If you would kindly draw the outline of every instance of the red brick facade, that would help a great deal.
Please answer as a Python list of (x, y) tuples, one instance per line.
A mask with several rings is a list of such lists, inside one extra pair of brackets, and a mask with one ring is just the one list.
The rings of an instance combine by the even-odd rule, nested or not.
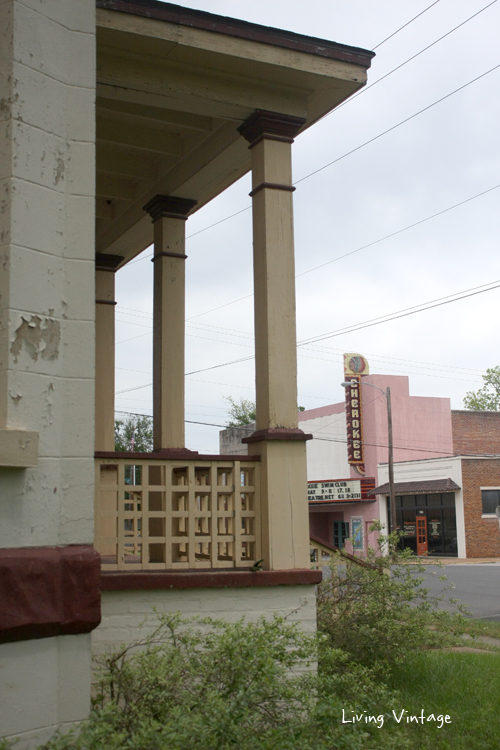
[(460, 455), (491, 454), (500, 454), (500, 412), (452, 410), (452, 425), (453, 445), (455, 454)]
[(462, 481), (466, 546), (466, 555), (471, 558), (492, 557), (500, 557), (500, 531), (497, 518), (482, 518), (482, 508), (481, 487), (486, 488), (491, 487), (496, 488), (500, 487), (500, 458), (486, 459), (463, 458), (462, 463)]

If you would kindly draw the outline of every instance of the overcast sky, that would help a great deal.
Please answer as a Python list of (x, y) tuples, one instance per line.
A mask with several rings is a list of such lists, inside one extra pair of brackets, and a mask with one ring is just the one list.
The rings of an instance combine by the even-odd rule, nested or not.
[[(494, 289), (422, 312), (301, 346), (301, 342), (475, 288), (500, 283), (500, 186), (499, 152), (500, 67), (395, 129), (297, 184), (294, 200), (297, 289), (298, 386), (299, 404), (310, 409), (344, 400), (342, 352), (359, 352), (368, 358), (372, 373), (409, 375), (411, 395), (449, 397), (453, 408), (461, 408), (465, 392), (480, 387), (485, 369), (500, 364), (498, 320), (500, 289)], [(227, 0), (197, 0), (182, 5), (377, 51), (363, 92), (297, 138), (293, 147), (293, 179), (297, 182), (499, 65), (500, 2), (488, 0), (313, 0), (257, 0), (245, 4)], [(254, 360), (206, 370), (253, 354), (252, 241), (250, 209), (211, 228), (207, 227), (249, 206), (249, 174), (187, 221), (187, 304), (186, 373), (205, 370), (186, 377), (186, 420), (224, 425), (227, 419), (226, 397), (254, 399)], [(149, 249), (140, 261), (117, 273), (117, 410), (151, 414), (151, 387), (119, 393), (151, 382), (152, 266)], [(187, 446), (202, 452), (218, 452), (218, 427), (187, 424)], [(352, 252), (488, 190), (484, 195), (357, 252)], [(384, 80), (384, 76), (485, 7), (483, 11)], [(430, 5), (429, 9), (384, 44), (380, 43)]]

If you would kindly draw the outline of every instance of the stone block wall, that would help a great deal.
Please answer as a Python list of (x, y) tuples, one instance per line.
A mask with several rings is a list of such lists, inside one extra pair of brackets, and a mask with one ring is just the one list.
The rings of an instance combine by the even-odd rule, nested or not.
[(162, 613), (174, 613), (178, 611), (186, 618), (197, 616), (218, 618), (234, 623), (243, 617), (249, 621), (256, 621), (261, 616), (271, 617), (275, 613), (287, 617), (288, 622), (298, 622), (304, 632), (314, 633), (316, 629), (316, 594), (314, 585), (284, 585), (280, 586), (259, 587), (204, 588), (196, 589), (102, 591), (102, 623), (92, 634), (92, 649), (95, 654), (111, 650), (121, 643), (129, 644), (145, 636), (154, 629), (156, 621), (153, 608)]
[[(40, 551), (81, 549), (81, 562), (93, 559), (93, 493), (94, 407), (95, 293), (94, 276), (95, 238), (95, 0), (0, 0), (0, 445), (0, 542), (3, 583), (23, 580), (25, 589), (38, 576), (30, 597), (18, 593), (15, 600), (0, 603), (0, 735), (21, 737), (16, 748), (35, 747), (50, 736), (58, 726), (85, 718), (90, 708), (90, 637), (87, 631), (69, 622), (64, 609), (64, 574), (53, 565), (39, 566)], [(29, 450), (30, 460), (22, 461), (24, 450)]]

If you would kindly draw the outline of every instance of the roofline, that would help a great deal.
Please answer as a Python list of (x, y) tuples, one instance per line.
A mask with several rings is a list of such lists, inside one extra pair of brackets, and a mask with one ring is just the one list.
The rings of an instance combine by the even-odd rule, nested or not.
[(469, 409), (452, 409), (451, 412), (454, 413), (463, 413), (479, 415), (483, 415), (485, 414), (498, 416), (500, 419), (500, 411), (496, 410), (491, 410)]
[(347, 62), (369, 68), (375, 52), (297, 33), (218, 15), (156, 0), (96, 0), (96, 7), (109, 10), (126, 13), (204, 30), (294, 50), (314, 55)]
[[(416, 459), (410, 459), (406, 461), (394, 461), (394, 466), (407, 463), (412, 463), (434, 461), (452, 460), (456, 459), (463, 460), (496, 460), (500, 459), (500, 454), (467, 454), (459, 453), (461, 454), (456, 454), (444, 456), (431, 457)], [(379, 462), (376, 466), (388, 466), (388, 462)]]

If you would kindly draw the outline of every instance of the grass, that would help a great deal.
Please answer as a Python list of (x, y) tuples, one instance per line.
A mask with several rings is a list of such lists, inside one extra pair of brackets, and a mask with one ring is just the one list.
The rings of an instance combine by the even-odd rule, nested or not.
[(393, 669), (391, 674), (390, 687), (398, 690), (401, 696), (401, 709), (405, 708), (411, 714), (419, 714), (424, 708), (424, 715), (448, 714), (453, 722), (438, 729), (437, 722), (405, 725), (405, 731), (413, 744), (414, 750), (500, 750), (500, 653), (463, 653), (439, 651), (428, 651), (412, 656), (409, 660)]
[(466, 622), (465, 632), (473, 636), (486, 636), (500, 639), (500, 621), (494, 621), (470, 618)]

